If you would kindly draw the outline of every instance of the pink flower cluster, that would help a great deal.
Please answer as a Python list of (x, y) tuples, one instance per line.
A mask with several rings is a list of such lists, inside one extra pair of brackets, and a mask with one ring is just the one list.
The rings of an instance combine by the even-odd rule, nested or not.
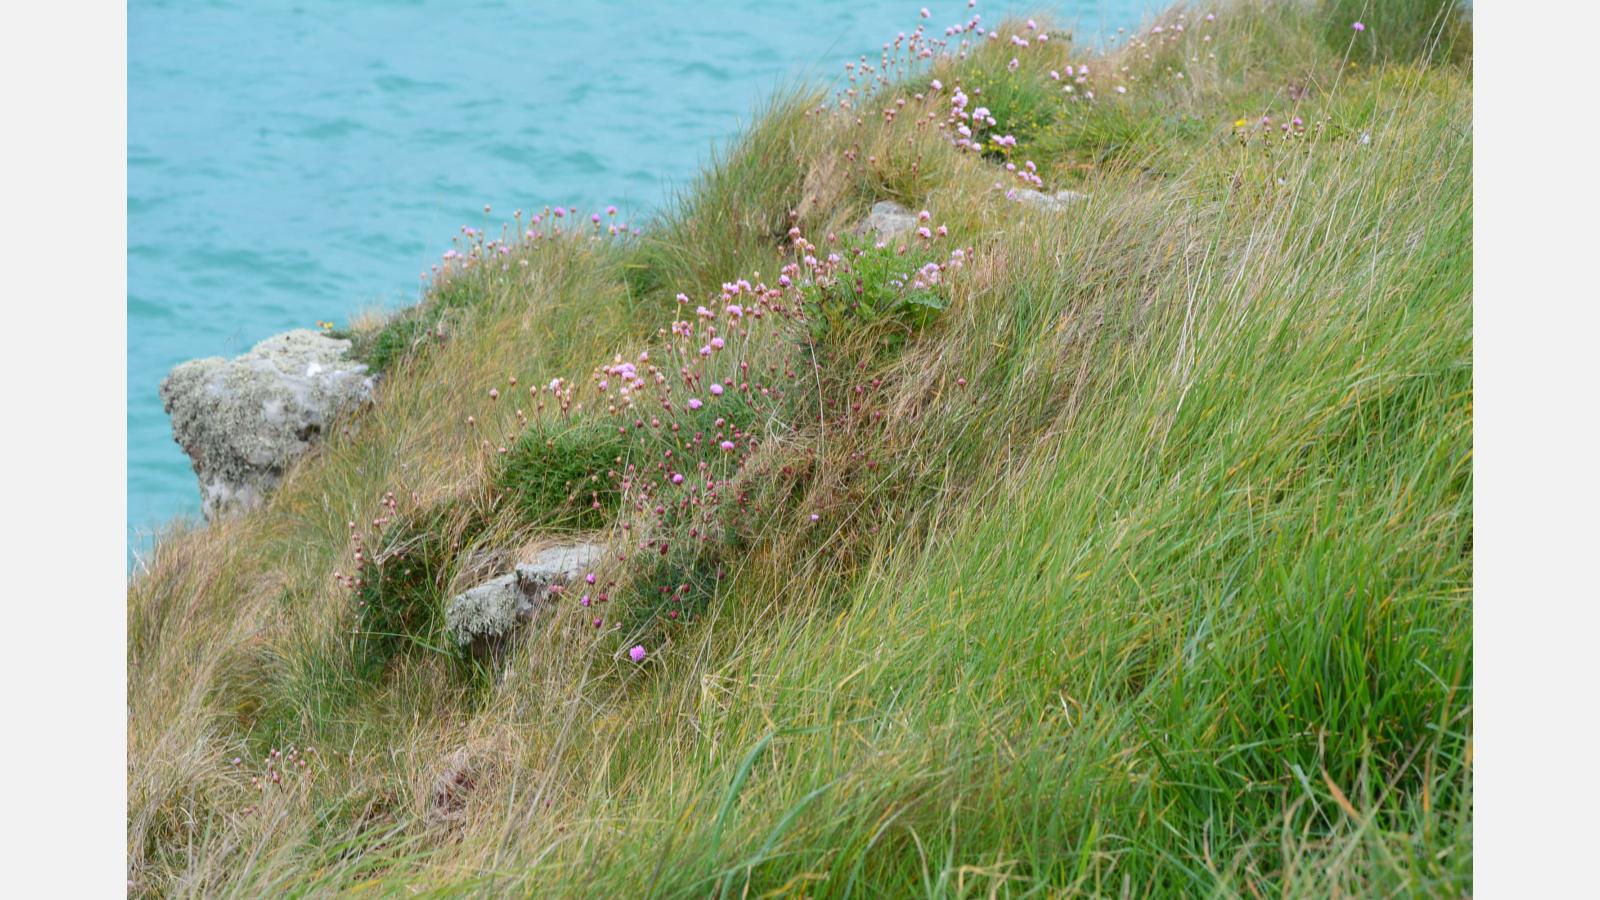
[[(259, 772), (250, 776), (250, 791), (259, 798), (271, 789), (285, 786), (287, 781), (310, 770), (310, 760), (316, 756), (315, 747), (307, 747), (303, 754), (291, 744), (286, 752), (274, 747), (264, 758)], [(260, 811), (259, 803), (250, 803), (241, 810), (242, 816), (252, 816)], [(238, 770), (246, 764), (243, 758), (236, 756), (231, 761), (231, 768)]]
[[(602, 226), (602, 215), (597, 212), (589, 215), (590, 228), (563, 228), (563, 221), (569, 216), (578, 218), (578, 207), (547, 207), (524, 220), (523, 210), (514, 211), (513, 222), (502, 227), (500, 236), (491, 240), (483, 229), (462, 225), (453, 246), (442, 253), (440, 262), (431, 266), (430, 272), (421, 273), (422, 280), (440, 282), (452, 275), (498, 261), (502, 271), (509, 271), (513, 255), (546, 240), (575, 237), (579, 235), (616, 237), (639, 233), (626, 223), (610, 222)], [(614, 219), (618, 213), (616, 205), (607, 205), (604, 217)], [(524, 256), (517, 264), (526, 268), (528, 261)], [(485, 215), (491, 211), (491, 207), (484, 206)]]

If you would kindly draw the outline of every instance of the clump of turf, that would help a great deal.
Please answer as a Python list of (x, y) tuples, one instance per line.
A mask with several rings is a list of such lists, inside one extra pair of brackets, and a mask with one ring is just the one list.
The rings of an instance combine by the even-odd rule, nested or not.
[(432, 337), (439, 337), (442, 323), (452, 312), (466, 309), (482, 303), (487, 296), (486, 285), (480, 277), (459, 276), (442, 281), (423, 302), (392, 314), (376, 327), (368, 330), (333, 331), (332, 335), (352, 341), (351, 357), (368, 365), (370, 373), (381, 374), (390, 371), (405, 360)]
[(482, 526), (480, 517), (459, 515), (458, 504), (448, 503), (401, 517), (386, 529), (376, 554), (363, 562), (355, 591), (356, 641), (352, 658), (356, 672), (365, 679), (377, 678), (397, 654), (414, 647), (442, 653), (453, 653), (443, 637), (446, 590), (461, 548)]
[(503, 501), (512, 505), (523, 523), (553, 531), (589, 530), (603, 525), (617, 509), (618, 497), (615, 480), (607, 475), (617, 468), (627, 446), (614, 427), (592, 422), (562, 420), (531, 425), (510, 449), (494, 484)]
[(665, 634), (676, 625), (688, 625), (708, 609), (725, 574), (719, 545), (712, 541), (691, 551), (670, 553), (640, 567), (632, 580), (628, 604), (617, 611), (621, 633), (629, 636), (629, 641), (641, 641), (650, 646), (660, 645)]

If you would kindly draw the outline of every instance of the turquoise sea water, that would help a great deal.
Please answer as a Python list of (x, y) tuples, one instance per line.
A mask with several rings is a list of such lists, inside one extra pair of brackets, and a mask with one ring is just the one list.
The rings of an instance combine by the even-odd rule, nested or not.
[[(140, 546), (152, 528), (177, 516), (198, 516), (198, 490), (187, 459), (173, 442), (156, 387), (169, 368), (188, 358), (236, 354), (275, 332), (415, 300), (419, 278), (463, 224), (483, 226), (488, 203), (495, 223), (518, 207), (619, 205), (624, 221), (643, 221), (777, 86), (832, 79), (846, 62), (917, 26), (919, 2), (819, 0), (794, 4), (732, 0), (662, 3), (595, 0), (460, 3), (441, 0), (190, 0), (131, 0), (128, 10), (128, 505), (130, 549)], [(1158, 5), (1144, 0), (987, 2), (977, 4), (986, 25), (1010, 12), (1047, 13), (1085, 42), (1135, 24)], [(928, 4), (935, 33), (970, 16), (965, 0)]]

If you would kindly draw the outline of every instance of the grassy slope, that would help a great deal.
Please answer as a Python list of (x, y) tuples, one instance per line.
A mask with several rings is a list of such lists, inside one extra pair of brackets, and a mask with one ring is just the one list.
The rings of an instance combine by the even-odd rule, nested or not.
[[(1465, 64), (1394, 59), (1350, 66), (1326, 15), (1277, 4), (1224, 7), (1218, 21), (1101, 60), (1058, 38), (1020, 53), (998, 42), (933, 74), (975, 86), (1051, 186), (1088, 190), (1094, 200), (1063, 215), (1028, 210), (999, 196), (997, 162), (957, 153), (909, 104), (895, 120), (812, 113), (817, 98), (780, 102), (640, 241), (545, 240), (452, 280), (447, 334), (392, 368), (379, 406), (295, 470), (266, 510), (206, 530), (167, 535), (129, 591), (129, 871), (142, 891), (168, 893), (458, 889), (610, 896), (785, 892), (833, 896), (898, 894), (1467, 892), (1471, 887), (1471, 79)], [(485, 393), (569, 376), (642, 345), (674, 316), (672, 294), (713, 295), (724, 280), (777, 271), (791, 210), (812, 240), (846, 227), (883, 196), (931, 210), (976, 257), (939, 320), (897, 354), (840, 353), (884, 383), (881, 429), (796, 429), (783, 440), (811, 454), (811, 475), (729, 570), (703, 613), (635, 667), (605, 641), (556, 627), (513, 648), (504, 680), (473, 678), (426, 645), (396, 654), (379, 678), (362, 674), (351, 629), (349, 520), (372, 521), (387, 490), (420, 510), (450, 497), (451, 527), (485, 548), (537, 540), (541, 530), (492, 503), (496, 446), (516, 435), (513, 404)], [(263, 794), (248, 783), (271, 748), (316, 746), (306, 770)], [(1047, 74), (1067, 56), (1096, 70), (1098, 106), (1069, 101)], [(1313, 126), (1303, 139), (1240, 138), (1234, 122), (1267, 114)], [(464, 552), (428, 587), (437, 602), (481, 573)], [(1106, 77), (1126, 65), (1121, 96)]]

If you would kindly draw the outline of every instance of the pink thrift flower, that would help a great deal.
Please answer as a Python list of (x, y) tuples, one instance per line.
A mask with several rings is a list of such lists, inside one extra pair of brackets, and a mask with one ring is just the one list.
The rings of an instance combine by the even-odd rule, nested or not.
[(687, 404), (690, 410), (699, 410), (704, 404), (697, 398), (690, 398)]
[(642, 645), (635, 645), (629, 652), (630, 658), (637, 663), (645, 659), (647, 652)]
[(1357, 21), (1352, 24), (1352, 29), (1357, 32), (1364, 32), (1366, 26), (1361, 22)]
[(709, 388), (711, 394), (715, 396), (721, 396), (724, 391), (723, 386), (719, 383), (712, 383)]
[(725, 440), (720, 443), (720, 449), (726, 452), (731, 452), (735, 447), (734, 443), (729, 440)]

